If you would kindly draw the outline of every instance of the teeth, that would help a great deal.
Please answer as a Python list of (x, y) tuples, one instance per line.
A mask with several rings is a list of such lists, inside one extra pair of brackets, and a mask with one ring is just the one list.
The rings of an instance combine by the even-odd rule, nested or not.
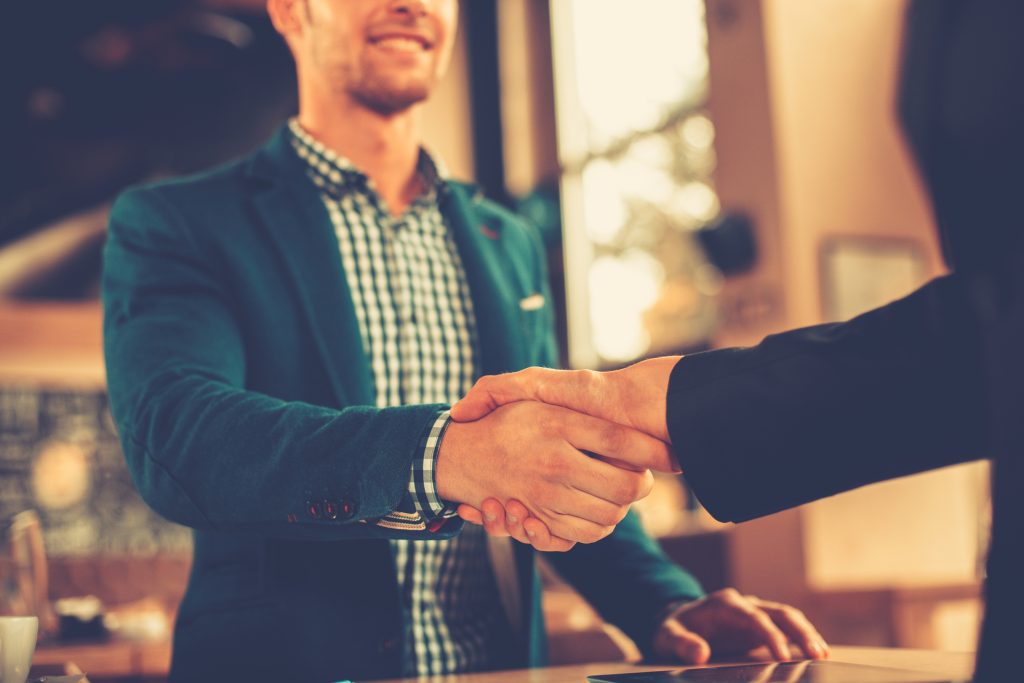
[(403, 52), (419, 52), (425, 49), (422, 43), (414, 39), (399, 37), (389, 37), (376, 42), (377, 46), (396, 51)]

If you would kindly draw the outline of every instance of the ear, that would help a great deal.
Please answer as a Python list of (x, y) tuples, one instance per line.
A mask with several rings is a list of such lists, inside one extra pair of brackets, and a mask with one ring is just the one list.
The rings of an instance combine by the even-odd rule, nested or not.
[(304, 9), (303, 4), (304, 0), (267, 0), (267, 11), (273, 25), (278, 32), (295, 51), (291, 41), (303, 33), (303, 15)]

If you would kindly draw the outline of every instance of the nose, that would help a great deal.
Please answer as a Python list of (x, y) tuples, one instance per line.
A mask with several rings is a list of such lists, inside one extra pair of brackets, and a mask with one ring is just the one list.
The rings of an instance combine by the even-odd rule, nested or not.
[(406, 17), (418, 18), (426, 16), (428, 12), (426, 4), (423, 0), (394, 0), (389, 7), (389, 11), (395, 14)]

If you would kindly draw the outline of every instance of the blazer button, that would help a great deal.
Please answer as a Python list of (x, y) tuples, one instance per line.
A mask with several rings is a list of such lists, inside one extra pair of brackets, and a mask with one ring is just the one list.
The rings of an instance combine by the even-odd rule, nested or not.
[(323, 517), (329, 520), (335, 520), (338, 516), (338, 504), (333, 501), (326, 500), (322, 502)]
[(322, 515), (322, 510), (320, 502), (311, 501), (307, 501), (306, 506), (307, 511), (310, 517), (314, 519), (320, 519)]
[(396, 648), (398, 644), (398, 639), (389, 638), (383, 640), (378, 643), (378, 652), (382, 653), (387, 653), (392, 651)]
[(338, 505), (339, 509), (339, 517), (342, 519), (349, 519), (354, 516), (356, 507), (355, 504), (349, 501), (340, 501)]

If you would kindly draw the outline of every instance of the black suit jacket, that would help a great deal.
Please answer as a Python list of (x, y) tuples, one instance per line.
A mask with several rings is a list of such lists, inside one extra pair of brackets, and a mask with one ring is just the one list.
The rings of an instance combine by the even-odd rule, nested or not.
[(668, 425), (687, 480), (710, 513), (722, 521), (742, 521), (871, 483), (988, 455), (979, 330), (964, 280), (955, 275), (937, 279), (910, 296), (845, 323), (816, 326), (771, 336), (755, 347), (714, 351), (684, 357), (673, 370), (668, 391)]

